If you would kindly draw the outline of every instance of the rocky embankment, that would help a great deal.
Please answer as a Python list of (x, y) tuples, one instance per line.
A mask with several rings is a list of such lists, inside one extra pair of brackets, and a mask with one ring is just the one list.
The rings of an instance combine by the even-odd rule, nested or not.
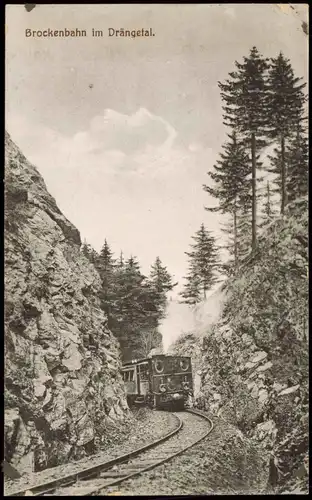
[(49, 194), (42, 178), (34, 166), (29, 163), (7, 133), (5, 143), (5, 329), (5, 458), (21, 472), (36, 471), (93, 453), (115, 425), (128, 418), (128, 410), (123, 385), (119, 371), (120, 363), (118, 343), (106, 326), (106, 318), (100, 307), (98, 296), (101, 281), (95, 269), (80, 252), (81, 242), (79, 232), (60, 212), (53, 197)]
[[(208, 328), (203, 339), (194, 341), (194, 352), (197, 359), (198, 341), (201, 345), (201, 397), (197, 399), (197, 404), (221, 421), (234, 425), (242, 434), (244, 441), (248, 440), (256, 451), (259, 459), (255, 461), (252, 473), (264, 479), (263, 488), (273, 493), (308, 493), (308, 267), (307, 241), (308, 229), (308, 214), (306, 200), (301, 200), (291, 206), (285, 217), (275, 221), (266, 231), (259, 241), (258, 249), (254, 257), (244, 264), (236, 275), (225, 284), (226, 300), (220, 320)], [(179, 353), (184, 352), (181, 343), (177, 346)], [(222, 467), (227, 468), (226, 457)]]

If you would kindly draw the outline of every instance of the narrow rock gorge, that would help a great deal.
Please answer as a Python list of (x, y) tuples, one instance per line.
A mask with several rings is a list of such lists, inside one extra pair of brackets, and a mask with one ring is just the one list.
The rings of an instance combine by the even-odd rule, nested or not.
[(100, 278), (94, 267), (81, 253), (80, 233), (65, 217), (58, 208), (54, 199), (48, 192), (42, 177), (6, 133), (5, 142), (5, 425), (5, 459), (22, 472), (36, 471), (82, 457), (95, 451), (114, 428), (130, 416), (120, 373), (119, 344), (107, 327), (106, 317), (100, 307), (98, 296)]
[[(251, 474), (259, 478), (259, 488), (265, 491), (280, 493), (308, 493), (308, 487), (308, 262), (308, 219), (307, 200), (303, 198), (289, 205), (285, 217), (280, 217), (269, 226), (259, 239), (257, 253), (245, 262), (234, 276), (223, 284), (223, 304), (219, 319), (199, 330), (195, 330), (180, 338), (172, 347), (173, 352), (193, 355), (193, 363), (201, 378), (200, 389), (196, 404), (216, 417), (219, 426), (221, 421), (236, 427), (239, 445), (234, 443), (229, 455), (235, 455), (242, 448), (248, 450), (251, 445), (257, 458)], [(223, 467), (227, 467), (226, 458)]]

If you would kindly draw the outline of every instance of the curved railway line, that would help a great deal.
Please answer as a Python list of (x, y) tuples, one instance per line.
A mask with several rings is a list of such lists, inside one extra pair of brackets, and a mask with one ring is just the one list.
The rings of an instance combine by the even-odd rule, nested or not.
[(213, 430), (213, 423), (208, 417), (199, 411), (191, 410), (174, 413), (177, 420), (177, 427), (168, 434), (153, 442), (131, 452), (102, 463), (62, 477), (37, 484), (18, 491), (10, 492), (9, 496), (24, 496), (27, 490), (32, 496), (85, 496), (90, 495), (95, 496), (99, 495), (109, 487), (117, 485), (167, 462), (181, 454), (204, 439)]

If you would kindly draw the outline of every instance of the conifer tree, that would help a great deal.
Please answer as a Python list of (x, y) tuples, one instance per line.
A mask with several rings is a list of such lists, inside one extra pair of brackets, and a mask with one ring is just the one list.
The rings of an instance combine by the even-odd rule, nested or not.
[(262, 228), (271, 223), (277, 214), (273, 200), (273, 194), (271, 186), (269, 181), (267, 181), (265, 188), (265, 194), (263, 198), (262, 215), (262, 221), (260, 225), (258, 226)]
[(235, 130), (231, 134), (227, 134), (230, 140), (223, 145), (223, 151), (213, 168), (212, 172), (208, 172), (209, 177), (215, 182), (215, 188), (204, 184), (203, 189), (211, 196), (218, 199), (219, 203), (219, 207), (206, 207), (206, 210), (213, 212), (219, 211), (223, 213), (233, 213), (239, 205), (244, 204), (250, 192), (251, 182), (247, 178), (251, 171), (250, 161), (249, 156), (243, 141), (240, 141)]
[(257, 195), (256, 191), (257, 173), (257, 154), (265, 144), (265, 132), (267, 125), (266, 102), (266, 72), (268, 68), (268, 62), (254, 46), (250, 52), (249, 57), (243, 57), (243, 63), (235, 62), (236, 71), (230, 73), (229, 78), (223, 83), (219, 83), (222, 100), (226, 103), (223, 107), (224, 113), (224, 121), (225, 125), (232, 127), (245, 139), (250, 148), (251, 158), (252, 211), (252, 247), (254, 251), (256, 246), (257, 230)]
[(121, 250), (119, 258), (117, 262), (117, 266), (119, 269), (123, 268), (124, 264), (124, 258), (123, 253)]
[(303, 90), (306, 86), (305, 82), (300, 84), (302, 78), (295, 77), (293, 69), (289, 60), (281, 52), (276, 59), (272, 57), (268, 77), (267, 100), (268, 126), (267, 135), (278, 143), (278, 148), (275, 152), (275, 160), (273, 164), (275, 172), (278, 176), (278, 183), (280, 188), (281, 200), (281, 214), (283, 214), (287, 203), (287, 140), (297, 128), (305, 119), (305, 111), (304, 107), (306, 100)]
[[(141, 272), (139, 263), (135, 257), (132, 256), (123, 263), (123, 259), (119, 259), (118, 280), (118, 289), (113, 317), (112, 329), (120, 341), (122, 352), (124, 359), (130, 359), (139, 355), (142, 350), (142, 339), (147, 335), (149, 331), (153, 331), (158, 327), (159, 313), (156, 292), (149, 281)], [(154, 341), (159, 341), (159, 335), (153, 335)]]
[(108, 243), (106, 239), (105, 239), (99, 255), (99, 262), (98, 267), (99, 271), (103, 273), (104, 275), (111, 271), (114, 265), (115, 261), (113, 258), (113, 254)]
[(157, 255), (155, 262), (151, 267), (150, 276), (149, 280), (151, 285), (155, 291), (155, 297), (157, 304), (159, 312), (159, 319), (164, 318), (167, 302), (167, 298), (166, 294), (174, 288), (178, 284), (173, 282), (172, 276), (169, 273), (167, 269), (162, 263), (159, 257)]
[(168, 292), (172, 290), (177, 283), (173, 283), (172, 277), (169, 273), (167, 269), (162, 263), (159, 257), (157, 256), (154, 263), (151, 267), (150, 276), (151, 281), (154, 285), (157, 291), (163, 292)]
[(102, 282), (102, 287), (101, 291), (100, 296), (102, 303), (103, 308), (106, 313), (108, 317), (108, 321), (110, 322), (110, 318), (111, 310), (113, 305), (114, 297), (114, 288), (115, 283), (114, 268), (115, 261), (113, 257), (113, 254), (108, 243), (106, 238), (103, 245), (98, 257), (96, 266), (101, 278)]
[(237, 247), (238, 263), (245, 259), (250, 253), (250, 235), (252, 227), (252, 221), (250, 216), (251, 212), (249, 208), (245, 206), (240, 211), (237, 215)]
[(220, 264), (220, 271), (228, 276), (233, 274), (238, 265), (238, 259), (237, 222), (237, 211), (234, 209), (233, 213), (229, 214), (228, 218), (226, 222), (221, 224), (221, 232), (226, 235), (226, 242), (219, 248), (227, 250), (229, 256), (228, 260), (224, 263)]
[(234, 266), (236, 267), (238, 263), (238, 243), (237, 220), (239, 212), (246, 207), (251, 207), (251, 181), (250, 177), (251, 171), (251, 165), (248, 153), (243, 141), (239, 140), (235, 130), (230, 134), (228, 134), (229, 141), (223, 145), (223, 151), (220, 155), (221, 159), (217, 161), (212, 172), (207, 173), (215, 184), (215, 188), (204, 184), (203, 188), (208, 194), (218, 199), (219, 203), (219, 207), (206, 207), (206, 210), (213, 212), (218, 211), (225, 214), (231, 214), (232, 224), (228, 226), (226, 231), (231, 242), (227, 249), (234, 258)]
[(288, 148), (286, 156), (288, 167), (287, 189), (288, 193), (289, 202), (293, 201), (298, 198), (308, 195), (308, 163), (309, 159), (308, 154), (309, 153), (308, 146), (308, 139), (303, 128), (298, 126), (295, 134), (289, 141)]
[(89, 256), (90, 246), (87, 242), (86, 239), (84, 239), (81, 249), (82, 254), (88, 259), (89, 259)]
[(85, 238), (81, 248), (82, 255), (83, 254), (89, 261), (89, 262), (95, 265), (97, 262), (98, 255), (97, 253), (92, 246), (88, 243), (87, 242)]
[(184, 289), (180, 294), (183, 300), (181, 302), (192, 306), (198, 303), (202, 300), (201, 285), (201, 281), (199, 276), (197, 275), (195, 270), (191, 269), (186, 277), (184, 277), (185, 281)]
[[(192, 251), (190, 252), (185, 252), (189, 259), (189, 272), (186, 278), (187, 282), (185, 286), (184, 290), (181, 294), (185, 303), (190, 298), (192, 302), (196, 303), (197, 298), (204, 299), (206, 298), (206, 294), (217, 281), (216, 272), (219, 266), (218, 253), (215, 242), (215, 238), (205, 228), (203, 223), (200, 228), (192, 238), (195, 242), (195, 243), (191, 245)], [(198, 296), (198, 290), (200, 295)]]

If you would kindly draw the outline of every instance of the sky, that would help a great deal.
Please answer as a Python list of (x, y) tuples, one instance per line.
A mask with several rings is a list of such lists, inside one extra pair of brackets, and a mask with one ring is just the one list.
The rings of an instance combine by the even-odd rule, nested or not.
[[(300, 23), (307, 18), (307, 4), (171, 4), (87, 5), (38, 5), (28, 13), (23, 5), (6, 5), (6, 127), (12, 138), (43, 176), (48, 189), (67, 218), (78, 227), (83, 241), (84, 238), (98, 251), (106, 238), (117, 256), (122, 249), (126, 257), (136, 255), (146, 274), (157, 255), (180, 283), (188, 268), (185, 251), (189, 250), (192, 236), (202, 223), (220, 239), (221, 216), (204, 210), (204, 206), (215, 206), (215, 202), (202, 190), (202, 185), (209, 182), (207, 172), (212, 169), (226, 136), (226, 129), (222, 123), (222, 113), (218, 82), (226, 79), (236, 60), (240, 61), (254, 45), (264, 56), (275, 57), (281, 50), (291, 61), (296, 73), (307, 80), (308, 66), (308, 44)], [(42, 30), (47, 29), (86, 29), (89, 36), (80, 38), (45, 38), (25, 37), (25, 29)], [(155, 37), (120, 38), (108, 36), (108, 29), (153, 29)], [(92, 38), (91, 29), (103, 30), (103, 37)]]

